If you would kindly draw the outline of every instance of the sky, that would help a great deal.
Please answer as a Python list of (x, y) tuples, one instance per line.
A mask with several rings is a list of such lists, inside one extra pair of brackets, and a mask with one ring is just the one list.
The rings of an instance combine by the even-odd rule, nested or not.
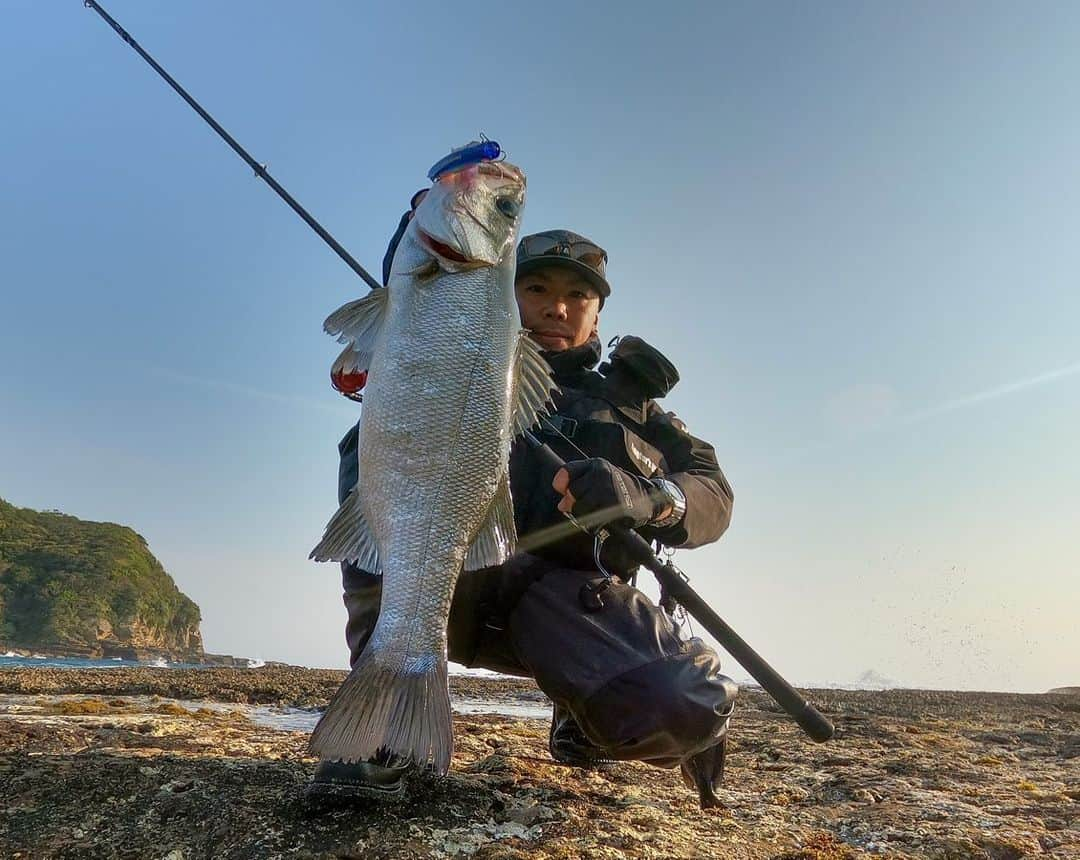
[[(601, 316), (601, 336), (641, 335), (678, 365), (683, 381), (662, 403), (713, 445), (737, 496), (731, 528), (719, 542), (675, 557), (718, 613), (794, 684), (855, 683), (868, 672), (903, 686), (1036, 692), (1080, 681), (1080, 288), (1080, 54), (1080, 6), (1060, 3), (706, 3), (388, 4), (110, 0), (104, 8), (373, 273), (399, 216), (434, 160), (483, 131), (529, 176), (523, 231), (569, 227), (606, 247), (613, 293)], [(131, 525), (202, 611), (206, 650), (321, 667), (347, 666), (338, 568), (306, 560), (336, 505), (337, 442), (359, 414), (326, 380), (338, 346), (320, 330), (327, 313), (367, 288), (105, 23), (76, 0), (6, 0), (0, 47), (0, 496), (16, 505)]]

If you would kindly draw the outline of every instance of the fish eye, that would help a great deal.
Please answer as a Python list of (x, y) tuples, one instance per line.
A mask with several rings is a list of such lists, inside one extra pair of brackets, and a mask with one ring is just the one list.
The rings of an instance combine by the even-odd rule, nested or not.
[(504, 196), (502, 197), (497, 197), (495, 204), (497, 209), (508, 218), (515, 218), (520, 214), (521, 206), (519, 202), (513, 198)]

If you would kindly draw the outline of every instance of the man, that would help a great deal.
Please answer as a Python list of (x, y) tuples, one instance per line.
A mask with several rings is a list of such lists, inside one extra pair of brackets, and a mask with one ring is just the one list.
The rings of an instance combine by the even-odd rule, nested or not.
[[(722, 776), (728, 723), (738, 688), (719, 672), (719, 657), (699, 639), (683, 640), (669, 615), (631, 585), (636, 570), (574, 523), (617, 521), (666, 546), (694, 547), (718, 539), (729, 524), (733, 497), (710, 446), (689, 434), (682, 423), (654, 403), (678, 381), (677, 370), (661, 355), (638, 338), (624, 338), (600, 370), (599, 314), (612, 289), (605, 276), (607, 253), (588, 239), (562, 229), (524, 237), (519, 244), (515, 287), (522, 325), (543, 349), (560, 389), (553, 413), (535, 430), (568, 464), (552, 475), (522, 439), (513, 444), (510, 466), (516, 525), (522, 546), (529, 548), (498, 567), (461, 574), (448, 623), (450, 660), (534, 679), (554, 703), (549, 749), (557, 761), (589, 768), (617, 760), (640, 760), (662, 767), (681, 766), (685, 782), (698, 790), (702, 807), (718, 804), (714, 791)], [(410, 763), (387, 757), (363, 763), (321, 762), (311, 788), (318, 793), (399, 793)], [(381, 578), (343, 563), (344, 600), (348, 613), (346, 636), (354, 665), (378, 620)], [(341, 442), (340, 500), (356, 485), (358, 431), (354, 427)], [(394, 240), (399, 239), (411, 213), (405, 213)]]

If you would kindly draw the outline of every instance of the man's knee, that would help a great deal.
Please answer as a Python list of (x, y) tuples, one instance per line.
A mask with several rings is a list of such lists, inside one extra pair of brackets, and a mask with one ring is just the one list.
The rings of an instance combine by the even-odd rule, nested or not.
[(621, 583), (610, 583), (603, 593), (603, 607), (590, 613), (581, 602), (581, 585), (598, 581), (599, 576), (567, 569), (551, 569), (528, 588), (511, 616), (514, 647), (542, 690), (569, 709), (589, 739), (614, 758), (635, 759), (673, 765), (682, 758), (714, 744), (723, 733), (738, 689), (732, 680), (721, 674), (719, 656), (699, 639), (683, 642), (668, 616), (639, 590)]
[(575, 709), (575, 715), (586, 734), (597, 746), (619, 751), (619, 758), (631, 758), (673, 765), (680, 759), (713, 745), (726, 731), (738, 689), (732, 680), (721, 673), (719, 657), (699, 639), (689, 641), (681, 653), (661, 658), (615, 677), (594, 692)]

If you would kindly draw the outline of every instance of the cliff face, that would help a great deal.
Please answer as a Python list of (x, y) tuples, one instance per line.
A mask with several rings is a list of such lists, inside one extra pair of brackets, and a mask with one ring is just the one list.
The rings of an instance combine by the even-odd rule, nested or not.
[(96, 656), (126, 656), (167, 655), (175, 659), (201, 659), (203, 654), (198, 606), (182, 593), (148, 548), (145, 540), (130, 528), (114, 524), (84, 521), (58, 512), (41, 512), (15, 507), (0, 499), (0, 642), (58, 652)]

